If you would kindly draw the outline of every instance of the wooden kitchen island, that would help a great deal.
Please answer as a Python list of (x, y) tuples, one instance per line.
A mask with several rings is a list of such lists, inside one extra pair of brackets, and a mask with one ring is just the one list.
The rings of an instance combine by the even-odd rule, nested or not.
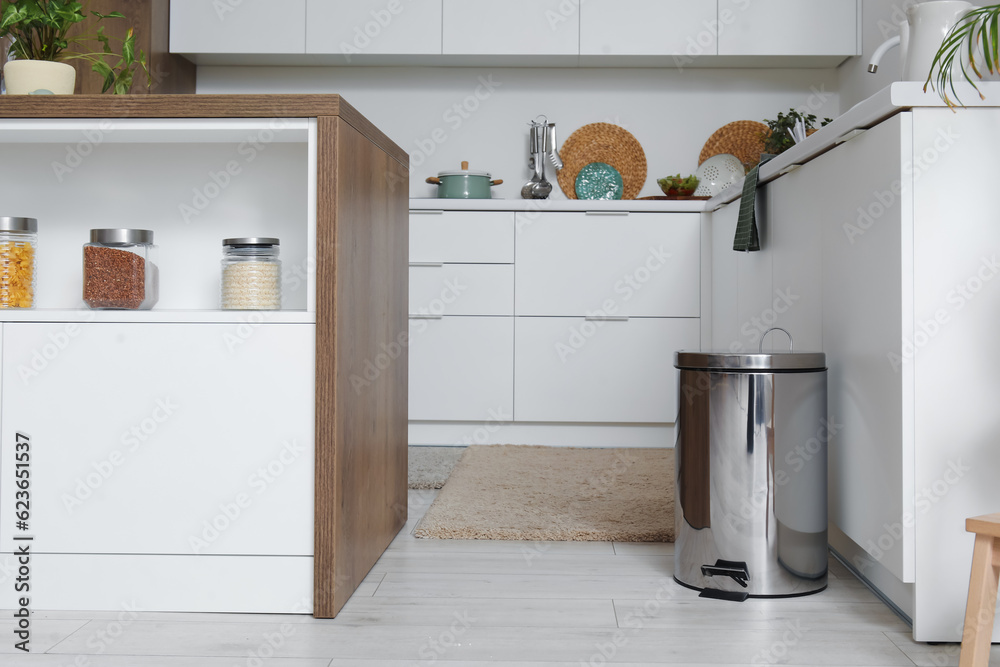
[[(134, 96), (0, 97), (1, 215), (38, 218), (36, 308), (0, 311), (0, 343), (3, 355), (0, 413), (0, 561), (12, 562), (17, 545), (32, 537), (31, 609), (311, 613), (318, 618), (335, 616), (407, 519), (407, 154), (337, 95), (144, 95)], [(81, 301), (82, 249), (91, 228), (134, 228), (154, 230), (160, 278), (159, 301), (152, 311), (88, 311)], [(280, 237), (283, 280), (281, 311), (220, 311), (219, 265), (224, 237)], [(19, 433), (31, 440), (31, 511), (27, 528), (15, 528), (15, 446)], [(15, 608), (14, 585), (4, 585), (0, 608)]]

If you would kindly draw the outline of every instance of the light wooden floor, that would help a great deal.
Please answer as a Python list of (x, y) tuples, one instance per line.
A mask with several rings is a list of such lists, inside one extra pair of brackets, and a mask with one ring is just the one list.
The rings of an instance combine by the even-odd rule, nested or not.
[[(572, 667), (609, 664), (630, 666), (645, 665), (958, 665), (958, 645), (932, 646), (913, 642), (908, 627), (836, 561), (831, 560), (830, 588), (819, 595), (787, 600), (750, 600), (741, 604), (701, 599), (672, 581), (673, 544), (537, 543), (417, 540), (410, 534), (437, 492), (410, 491), (410, 521), (336, 620), (315, 620), (308, 616), (143, 613), (121, 625), (115, 613), (38, 612), (34, 618), (32, 644), (41, 653), (19, 654), (13, 648), (13, 624), (6, 612), (0, 619), (0, 666), (64, 667), (400, 667), (406, 665), (485, 665)], [(995, 647), (993, 658), (1000, 661), (1000, 647)]]

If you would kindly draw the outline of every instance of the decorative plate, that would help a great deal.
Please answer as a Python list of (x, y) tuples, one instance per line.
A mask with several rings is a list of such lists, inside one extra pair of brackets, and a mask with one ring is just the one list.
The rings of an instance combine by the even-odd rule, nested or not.
[(769, 131), (768, 125), (760, 122), (743, 120), (730, 123), (724, 126), (711, 135), (704, 145), (698, 160), (700, 165), (712, 156), (720, 154), (728, 154), (736, 156), (747, 170), (757, 165), (764, 150), (764, 137)]
[(582, 127), (573, 132), (558, 150), (565, 167), (557, 173), (560, 187), (568, 199), (577, 199), (575, 186), (578, 173), (582, 168), (591, 163), (600, 162), (611, 166), (620, 174), (623, 182), (622, 199), (633, 199), (638, 196), (646, 180), (647, 174), (647, 166), (645, 154), (642, 147), (632, 134), (619, 126), (607, 123), (593, 123)]
[(605, 163), (595, 162), (585, 165), (579, 172), (575, 181), (575, 193), (578, 199), (585, 200), (622, 200), (623, 188), (623, 180), (621, 174), (613, 167)]

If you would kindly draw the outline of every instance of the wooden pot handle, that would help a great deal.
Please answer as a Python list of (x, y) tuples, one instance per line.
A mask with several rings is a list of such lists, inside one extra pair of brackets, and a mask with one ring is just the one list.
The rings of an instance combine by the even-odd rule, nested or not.
[(497, 180), (493, 180), (490, 182), (492, 186), (498, 185), (503, 183), (503, 180), (501, 179), (495, 179)]
[(436, 177), (429, 177), (426, 179), (426, 183), (430, 184), (439, 185), (441, 184), (440, 178)]
[(469, 162), (467, 161), (461, 161), (461, 169), (467, 171), (469, 167)]

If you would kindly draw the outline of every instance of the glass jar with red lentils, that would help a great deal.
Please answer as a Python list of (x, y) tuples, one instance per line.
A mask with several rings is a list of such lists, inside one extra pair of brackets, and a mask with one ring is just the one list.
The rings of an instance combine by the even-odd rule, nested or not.
[(156, 261), (156, 247), (153, 242), (153, 232), (149, 230), (133, 229), (91, 229), (90, 242), (83, 246), (83, 301), (92, 309), (150, 309), (157, 303), (159, 276)]
[(15, 217), (0, 217), (0, 308), (35, 308), (36, 279), (37, 220), (33, 218)]

